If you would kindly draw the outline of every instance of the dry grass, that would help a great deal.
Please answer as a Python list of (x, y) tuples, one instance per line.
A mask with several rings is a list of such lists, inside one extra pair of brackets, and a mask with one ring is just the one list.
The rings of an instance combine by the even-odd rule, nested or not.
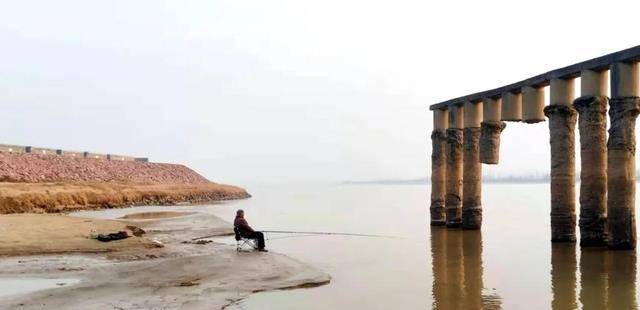
[(23, 213), (54, 213), (72, 211), (84, 209), (113, 208), (137, 205), (171, 205), (181, 203), (190, 203), (247, 198), (251, 196), (243, 188), (213, 183), (187, 184), (143, 184), (90, 182), (68, 183), (59, 183), (0, 183), (0, 214)]

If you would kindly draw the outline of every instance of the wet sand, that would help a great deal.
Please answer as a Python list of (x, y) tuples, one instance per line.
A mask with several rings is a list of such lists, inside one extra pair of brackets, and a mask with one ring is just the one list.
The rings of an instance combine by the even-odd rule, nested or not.
[[(29, 242), (33, 245), (29, 256), (7, 256), (0, 258), (0, 278), (11, 278), (80, 279), (80, 283), (18, 295), (0, 297), (0, 304), (9, 309), (88, 309), (151, 308), (174, 309), (182, 308), (195, 309), (219, 309), (244, 298), (255, 292), (323, 285), (330, 281), (329, 275), (304, 263), (277, 253), (245, 252), (236, 252), (235, 245), (223, 244), (215, 242), (200, 244), (192, 242), (193, 238), (205, 235), (227, 235), (231, 230), (230, 224), (209, 213), (175, 213), (129, 215), (127, 220), (102, 220), (58, 215), (0, 215), (0, 220), (9, 223), (16, 221), (39, 220), (54, 216), (53, 221), (75, 223), (77, 227), (60, 233), (70, 240), (75, 240), (75, 250), (93, 252), (85, 254), (64, 252), (56, 255), (38, 255), (38, 245), (45, 254), (52, 245), (41, 245), (30, 236), (19, 242)], [(148, 232), (143, 236), (108, 243), (110, 248), (108, 252), (96, 252), (94, 248), (84, 245), (100, 242), (86, 239), (90, 232), (81, 227), (83, 222), (86, 227), (93, 225), (108, 229), (132, 224)], [(160, 241), (165, 245), (161, 248), (148, 247), (152, 239)], [(126, 209), (132, 213), (138, 213), (133, 209)]]

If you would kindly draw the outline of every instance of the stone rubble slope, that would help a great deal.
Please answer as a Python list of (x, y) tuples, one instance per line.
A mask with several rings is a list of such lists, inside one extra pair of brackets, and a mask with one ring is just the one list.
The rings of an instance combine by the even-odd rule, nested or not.
[(108, 182), (150, 184), (200, 184), (209, 183), (208, 180), (186, 166), (174, 164), (155, 163), (131, 161), (124, 161), (89, 158), (80, 158), (52, 155), (30, 154), (13, 154), (0, 152), (0, 182), (25, 182), (29, 183), (52, 182)]

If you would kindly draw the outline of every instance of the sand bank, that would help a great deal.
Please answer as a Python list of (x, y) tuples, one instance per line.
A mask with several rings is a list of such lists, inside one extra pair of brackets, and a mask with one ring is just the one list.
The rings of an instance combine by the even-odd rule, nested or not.
[[(109, 246), (110, 252), (95, 251), (91, 254), (63, 253), (56, 255), (13, 256), (0, 258), (0, 278), (79, 278), (81, 283), (20, 295), (0, 297), (0, 304), (9, 309), (43, 309), (48, 308), (71, 309), (220, 309), (255, 292), (269, 290), (315, 286), (328, 283), (331, 279), (328, 275), (310, 266), (283, 255), (275, 253), (247, 252), (236, 253), (233, 238), (229, 237), (228, 244), (215, 243), (197, 244), (189, 242), (192, 238), (207, 234), (224, 234), (230, 232), (231, 224), (212, 215), (203, 213), (175, 214), (161, 213), (156, 215), (144, 214), (128, 214), (127, 220), (98, 220), (59, 215), (0, 215), (0, 228), (10, 224), (14, 229), (28, 229), (16, 227), (36, 221), (52, 222), (51, 228), (38, 229), (21, 238), (12, 237), (13, 242), (32, 245), (30, 253), (45, 253), (54, 246), (91, 252), (98, 247)], [(136, 225), (148, 231), (144, 236), (112, 242), (108, 245), (90, 245), (99, 241), (86, 239), (88, 229), (119, 229), (127, 225)], [(49, 244), (38, 240), (59, 225), (66, 228), (58, 232), (59, 244)], [(150, 238), (160, 240), (166, 245), (162, 248), (148, 247)], [(9, 249), (12, 245), (5, 245), (3, 249)]]

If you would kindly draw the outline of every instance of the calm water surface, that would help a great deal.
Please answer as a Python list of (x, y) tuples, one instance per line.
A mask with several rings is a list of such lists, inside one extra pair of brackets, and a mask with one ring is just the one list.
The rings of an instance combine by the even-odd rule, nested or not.
[(391, 235), (401, 237), (397, 239), (336, 236), (293, 237), (286, 235), (268, 234), (268, 248), (311, 264), (329, 273), (333, 278), (331, 284), (319, 288), (259, 293), (236, 305), (232, 309), (546, 309), (637, 309), (637, 273), (635, 252), (610, 252), (599, 250), (582, 250), (574, 245), (552, 245), (550, 241), (549, 212), (549, 190), (547, 184), (486, 184), (483, 188), (484, 219), (482, 232), (437, 229), (428, 227), (428, 189), (424, 186), (346, 186), (306, 189), (249, 188), (254, 198), (213, 207), (210, 211), (231, 221), (236, 208), (245, 208), (249, 222), (257, 229), (280, 230), (328, 231)]

